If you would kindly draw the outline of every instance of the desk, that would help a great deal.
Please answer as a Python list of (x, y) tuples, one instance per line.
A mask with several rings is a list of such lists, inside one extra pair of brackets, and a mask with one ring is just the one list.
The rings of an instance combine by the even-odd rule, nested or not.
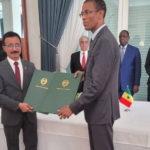
[[(60, 120), (58, 116), (53, 114), (46, 115), (38, 113), (37, 115), (38, 117), (38, 150), (78, 150), (90, 150), (88, 135), (87, 125), (84, 119), (84, 117), (83, 113), (78, 114), (80, 115), (75, 116), (73, 115), (70, 119), (64, 120)], [(148, 102), (143, 102), (135, 101), (132, 106), (131, 105), (130, 111), (125, 111), (124, 112), (125, 108), (122, 104), (120, 104), (121, 114), (121, 118), (115, 122), (114, 127), (114, 136), (115, 150), (149, 150), (150, 148), (150, 103)], [(0, 146), (2, 150), (6, 150), (6, 145), (2, 126), (0, 123)], [(20, 143), (21, 146), (21, 150), (23, 150), (23, 143)], [(21, 141), (22, 139), (22, 135), (20, 135)]]
[[(120, 150), (125, 150), (125, 148), (129, 150), (149, 150), (150, 148), (150, 102), (134, 101), (130, 109), (130, 111), (123, 111), (126, 109), (121, 103), (120, 106), (121, 118), (115, 122), (114, 127), (114, 141), (116, 145), (121, 146)], [(119, 150), (117, 146), (115, 150)], [(126, 148), (127, 147), (129, 148)]]

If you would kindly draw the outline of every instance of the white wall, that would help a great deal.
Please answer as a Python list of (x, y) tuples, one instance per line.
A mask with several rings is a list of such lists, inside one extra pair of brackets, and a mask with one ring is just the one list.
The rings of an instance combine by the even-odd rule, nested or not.
[(41, 49), (40, 34), (39, 19), (38, 4), (38, 0), (26, 0), (27, 17), (28, 29), (28, 35), (29, 51), (30, 61), (34, 63), (37, 69), (41, 69)]

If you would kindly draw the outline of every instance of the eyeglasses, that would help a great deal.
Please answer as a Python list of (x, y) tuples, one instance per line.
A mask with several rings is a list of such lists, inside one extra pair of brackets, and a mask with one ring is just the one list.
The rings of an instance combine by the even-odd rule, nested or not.
[(88, 44), (90, 42), (88, 41), (80, 41), (81, 44), (85, 43)]
[(21, 46), (21, 44), (19, 43), (14, 43), (16, 44), (12, 44), (4, 45), (11, 49), (14, 47), (16, 48), (20, 48)]
[(88, 15), (94, 12), (97, 12), (97, 10), (85, 10), (85, 11), (80, 13), (79, 16), (82, 17), (84, 15)]

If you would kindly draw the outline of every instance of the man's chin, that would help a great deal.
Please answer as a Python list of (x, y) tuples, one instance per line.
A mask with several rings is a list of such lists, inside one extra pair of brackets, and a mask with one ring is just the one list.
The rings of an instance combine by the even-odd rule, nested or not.
[(21, 55), (12, 55), (12, 59), (14, 60), (18, 60), (20, 56)]
[(90, 30), (90, 28), (86, 26), (84, 26), (85, 30)]

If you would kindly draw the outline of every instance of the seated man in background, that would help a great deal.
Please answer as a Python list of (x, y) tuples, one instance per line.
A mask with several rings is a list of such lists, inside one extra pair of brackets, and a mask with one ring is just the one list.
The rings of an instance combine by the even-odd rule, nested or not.
[(121, 96), (125, 90), (127, 86), (130, 90), (132, 95), (137, 92), (138, 92), (140, 83), (141, 73), (141, 56), (138, 48), (128, 44), (129, 38), (130, 40), (129, 32), (126, 30), (122, 30), (120, 33), (119, 37), (120, 45), (120, 57), (121, 55), (120, 66), (119, 83), (119, 97), (121, 97)]
[[(86, 36), (81, 36), (80, 40), (79, 38), (80, 51), (76, 52), (71, 55), (71, 61), (70, 65), (71, 73), (74, 73), (79, 70), (82, 71), (84, 71), (86, 66), (86, 63), (88, 56), (89, 40), (90, 39)], [(79, 92), (83, 92), (83, 87), (84, 83), (82, 80), (79, 86), (78, 91)]]
[(7, 55), (6, 59), (0, 62), (0, 105), (2, 109), (1, 117), (1, 121), (4, 127), (4, 131), (6, 139), (8, 150), (19, 150), (19, 135), (21, 128), (23, 131), (23, 140), (25, 145), (25, 149), (28, 150), (37, 150), (37, 121), (36, 114), (37, 113), (33, 112), (33, 108), (28, 104), (23, 102), (34, 71), (35, 69), (34, 64), (26, 61), (22, 60), (20, 56), (21, 54), (21, 39), (19, 35), (17, 33), (13, 32), (8, 32), (3, 36), (2, 45), (3, 49)]

